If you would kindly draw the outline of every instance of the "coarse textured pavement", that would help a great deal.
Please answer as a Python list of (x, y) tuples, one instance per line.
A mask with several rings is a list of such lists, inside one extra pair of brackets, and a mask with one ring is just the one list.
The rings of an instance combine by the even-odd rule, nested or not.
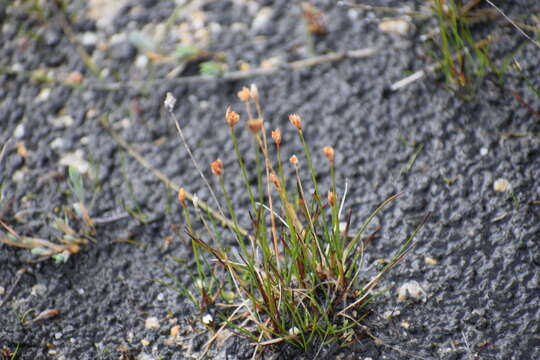
[[(179, 99), (176, 110), (189, 143), (203, 166), (219, 157), (225, 162), (225, 176), (234, 199), (241, 205), (245, 200), (223, 116), (228, 104), (242, 113), (236, 91), (252, 82), (257, 85), (269, 127), (283, 129), (283, 159), (303, 152), (286, 115), (300, 113), (322, 183), (329, 183), (321, 147), (334, 145), (340, 192), (348, 180), (347, 206), (352, 208), (355, 221), (362, 221), (382, 200), (400, 191), (404, 194), (375, 221), (382, 226), (381, 234), (367, 250), (368, 275), (378, 269), (377, 259), (389, 258), (428, 211), (433, 213), (417, 237), (414, 252), (385, 278), (382, 285), (390, 288), (374, 306), (367, 326), (383, 342), (383, 346), (366, 337), (350, 347), (324, 347), (318, 357), (352, 359), (540, 359), (540, 182), (540, 100), (513, 69), (501, 86), (493, 73), (482, 80), (472, 101), (466, 101), (444, 87), (442, 80), (432, 74), (392, 94), (387, 91), (389, 85), (430, 64), (429, 53), (418, 37), (435, 27), (433, 20), (412, 20), (414, 27), (405, 38), (380, 32), (376, 23), (381, 14), (338, 6), (332, 1), (313, 2), (324, 11), (328, 34), (312, 38), (315, 53), (378, 47), (378, 54), (364, 59), (349, 59), (237, 81), (192, 82), (186, 85), (167, 81), (109, 91), (83, 86), (96, 81), (61, 28), (59, 14), (46, 5), (41, 15), (30, 9), (29, 2), (16, 1), (0, 5), (0, 66), (0, 144), (11, 138), (1, 165), (2, 219), (21, 234), (53, 239), (60, 233), (52, 228), (52, 216), (76, 201), (70, 194), (65, 163), (90, 167), (100, 185), (90, 215), (106, 219), (138, 205), (150, 220), (147, 226), (130, 217), (98, 227), (97, 239), (61, 265), (50, 261), (29, 264), (29, 251), (0, 245), (0, 301), (10, 294), (0, 310), (0, 346), (14, 351), (17, 346), (20, 359), (186, 359), (198, 355), (208, 336), (188, 300), (154, 280), (167, 280), (162, 267), (170, 270), (189, 286), (190, 245), (175, 237), (171, 224), (183, 224), (175, 195), (123, 150), (99, 124), (99, 116), (106, 115), (115, 129), (156, 167), (204, 200), (209, 198), (161, 106), (167, 90)], [(97, 1), (71, 1), (68, 11), (76, 36), (101, 70), (104, 82), (162, 79), (175, 69), (182, 75), (197, 75), (198, 63), (181, 68), (177, 61), (151, 61), (142, 47), (158, 43), (164, 53), (190, 41), (215, 55), (215, 60), (236, 71), (244, 62), (254, 68), (264, 63), (297, 61), (311, 55), (299, 4), (293, 1), (189, 1), (170, 29), (163, 25), (175, 10), (175, 1), (121, 1), (117, 15), (107, 17)], [(510, 26), (500, 26), (494, 31), (502, 37), (492, 46), (497, 53), (512, 51), (530, 82), (540, 87), (540, 51)], [(215, 359), (250, 358), (253, 349), (243, 341), (228, 339), (208, 353)], [(84, 78), (82, 88), (31, 80), (23, 72), (43, 69), (51, 76), (80, 72)], [(522, 0), (500, 5), (509, 16), (527, 21), (540, 10), (537, 0)], [(415, 280), (425, 292), (423, 300), (397, 302), (396, 288)], [(239, 129), (240, 148), (250, 162), (253, 158), (249, 135)], [(420, 8), (424, 1), (379, 1), (383, 6)], [(268, 357), (286, 359), (302, 357), (290, 349), (277, 347), (278, 354), (264, 353)], [(60, 315), (44, 321), (32, 321), (42, 310), (59, 309)], [(494, 191), (494, 182), (506, 178), (511, 188), (505, 192)], [(89, 176), (85, 176), (89, 202), (95, 190)], [(170, 329), (180, 324), (180, 339), (169, 339)], [(158, 319), (159, 328), (152, 327), (151, 317)], [(166, 248), (165, 239), (172, 236), (172, 243)]]

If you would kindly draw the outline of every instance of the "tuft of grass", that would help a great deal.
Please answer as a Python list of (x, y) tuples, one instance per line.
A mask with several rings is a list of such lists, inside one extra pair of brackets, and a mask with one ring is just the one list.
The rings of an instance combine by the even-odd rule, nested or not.
[[(236, 134), (241, 115), (228, 108), (225, 115), (239, 170), (228, 169), (219, 158), (209, 166), (224, 199), (223, 206), (219, 204), (214, 191), (194, 159), (173, 111), (175, 100), (171, 93), (167, 94), (165, 105), (195, 166), (209, 189), (220, 216), (231, 218), (226, 234), (221, 232), (214, 213), (199, 207), (197, 196), (187, 197), (188, 192), (182, 187), (178, 192), (178, 199), (182, 209), (187, 237), (191, 241), (197, 274), (191, 274), (196, 290), (192, 291), (167, 272), (174, 281), (179, 292), (191, 300), (200, 312), (202, 323), (218, 333), (225, 327), (250, 340), (258, 347), (287, 342), (306, 351), (314, 346), (321, 346), (336, 341), (348, 341), (355, 338), (357, 330), (363, 329), (362, 320), (370, 313), (368, 307), (381, 291), (376, 288), (384, 275), (402, 261), (413, 246), (413, 240), (423, 222), (403, 242), (376, 276), (370, 278), (366, 275), (364, 251), (371, 238), (366, 232), (373, 219), (400, 195), (394, 195), (383, 201), (353, 234), (351, 225), (352, 211), (343, 212), (346, 194), (339, 191), (335, 171), (336, 155), (333, 147), (327, 146), (321, 149), (326, 159), (331, 185), (323, 189), (317, 178), (311, 151), (304, 136), (303, 121), (298, 114), (290, 114), (289, 119), (303, 148), (303, 154), (291, 156), (288, 162), (283, 159), (281, 130), (276, 129), (267, 135), (267, 125), (261, 107), (257, 88), (252, 85), (251, 89), (244, 88), (237, 94), (244, 106), (247, 117), (246, 125), (253, 138), (256, 166), (248, 166), (239, 148), (239, 139)], [(239, 208), (229, 193), (226, 179), (230, 173), (239, 173), (250, 201), (247, 207)], [(239, 219), (249, 212), (251, 223), (247, 231), (239, 225)], [(235, 239), (235, 246), (227, 247), (225, 237)], [(286, 176), (285, 166), (291, 167), (292, 179)], [(305, 171), (309, 179), (308, 184), (302, 179)]]
[(468, 89), (472, 91), (477, 87), (480, 80), (491, 70), (497, 73), (504, 72), (504, 68), (495, 66), (491, 58), (488, 48), (490, 41), (475, 41), (471, 29), (473, 25), (489, 21), (497, 17), (497, 13), (491, 9), (476, 9), (481, 1), (473, 0), (464, 3), (460, 1), (448, 0), (433, 0), (433, 10), (437, 20), (440, 39), (438, 51), (442, 59), (441, 66), (447, 85)]

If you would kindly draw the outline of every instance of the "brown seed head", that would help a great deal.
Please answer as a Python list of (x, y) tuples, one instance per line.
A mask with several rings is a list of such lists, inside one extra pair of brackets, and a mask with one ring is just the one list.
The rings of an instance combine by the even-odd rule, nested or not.
[(178, 192), (178, 199), (180, 203), (183, 208), (187, 208), (186, 199), (186, 193), (184, 188), (180, 188)]
[(298, 161), (298, 157), (297, 159), (296, 155), (292, 155), (294, 156), (291, 156), (289, 160), (293, 165), (297, 165)]
[(257, 120), (252, 120), (247, 122), (248, 129), (254, 134), (257, 134), (263, 126), (263, 121), (259, 119)]
[(281, 188), (279, 180), (275, 174), (273, 173), (271, 173), (269, 177), (270, 179), (274, 184), (277, 190), (279, 191)]
[(326, 145), (323, 149), (323, 152), (324, 154), (327, 158), (332, 165), (334, 161), (334, 151), (333, 147), (327, 146)]
[(218, 176), (221, 176), (223, 172), (223, 165), (221, 160), (220, 159), (216, 159), (218, 160), (213, 161), (210, 166), (213, 173)]
[(243, 87), (241, 91), (237, 94), (241, 101), (245, 102), (249, 101), (251, 94), (250, 90), (246, 87)]
[(239, 122), (239, 118), (240, 118), (239, 114), (231, 110), (230, 111), (230, 106), (229, 106), (226, 111), (226, 116), (225, 114), (226, 121), (228, 124), (230, 128), (232, 128)]
[(280, 129), (275, 129), (277, 130), (273, 130), (271, 134), (272, 138), (278, 147), (280, 146), (281, 142), (281, 133)]
[(290, 114), (289, 117), (290, 122), (299, 130), (303, 130), (302, 129), (301, 119), (299, 115), (295, 114)]
[(336, 201), (336, 197), (334, 193), (330, 191), (328, 191), (327, 197), (329, 205), (332, 207), (334, 206)]

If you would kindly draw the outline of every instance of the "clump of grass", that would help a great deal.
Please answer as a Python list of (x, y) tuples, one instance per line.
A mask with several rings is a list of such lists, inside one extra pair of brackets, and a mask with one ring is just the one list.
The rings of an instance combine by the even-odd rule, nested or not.
[(433, 7), (437, 19), (440, 39), (439, 52), (442, 58), (441, 66), (446, 82), (450, 87), (456, 85), (462, 88), (468, 88), (472, 90), (490, 69), (498, 73), (502, 71), (493, 64), (488, 47), (491, 40), (475, 41), (471, 29), (474, 24), (491, 21), (499, 15), (492, 9), (477, 9), (480, 1), (472, 0), (465, 3), (452, 0), (434, 0)]
[[(311, 151), (304, 136), (304, 125), (300, 115), (292, 114), (288, 117), (303, 147), (303, 155), (292, 155), (288, 162), (283, 159), (281, 130), (276, 128), (268, 135), (257, 88), (242, 88), (238, 95), (244, 105), (247, 116), (246, 125), (254, 140), (257, 165), (255, 169), (257, 181), (254, 186), (244, 157), (239, 150), (239, 141), (236, 134), (241, 115), (228, 108), (225, 115), (241, 176), (249, 199), (249, 207), (238, 209), (227, 189), (226, 178), (236, 171), (225, 167), (219, 158), (210, 165), (224, 199), (224, 206), (220, 205), (211, 186), (210, 191), (217, 206), (217, 213), (230, 218), (229, 229), (236, 242), (235, 248), (228, 248), (221, 237), (213, 212), (199, 208), (196, 196), (190, 196), (190, 202), (183, 187), (179, 190), (178, 197), (186, 224), (186, 233), (191, 241), (198, 274), (192, 274), (199, 296), (178, 282), (180, 291), (200, 309), (202, 322), (214, 330), (228, 327), (238, 334), (261, 346), (286, 342), (305, 350), (335, 341), (354, 338), (355, 331), (362, 328), (362, 321), (369, 313), (368, 307), (378, 293), (376, 287), (384, 275), (399, 263), (411, 249), (418, 228), (404, 241), (378, 274), (370, 279), (366, 277), (364, 250), (371, 237), (365, 234), (373, 218), (400, 195), (394, 195), (383, 201), (353, 234), (351, 230), (352, 211), (343, 214), (346, 192), (340, 195), (335, 174), (336, 152), (330, 145), (322, 148), (331, 182), (327, 189), (323, 189), (317, 178)], [(174, 121), (191, 158), (193, 158), (173, 111), (175, 99), (168, 93), (165, 105)], [(239, 225), (240, 212), (250, 212), (251, 226), (247, 231)], [(285, 166), (293, 167), (294, 179), (286, 178)], [(306, 170), (311, 183), (307, 187), (301, 175)], [(200, 222), (202, 230), (197, 230), (194, 220)], [(195, 163), (205, 183), (209, 183)]]

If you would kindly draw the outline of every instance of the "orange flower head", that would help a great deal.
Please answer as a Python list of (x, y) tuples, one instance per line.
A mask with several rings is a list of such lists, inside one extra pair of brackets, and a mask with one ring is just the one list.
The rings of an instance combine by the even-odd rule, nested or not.
[(280, 129), (275, 129), (277, 130), (273, 130), (271, 134), (272, 138), (277, 146), (279, 147), (281, 143), (281, 133)]
[(263, 126), (263, 121), (260, 119), (256, 120), (252, 120), (247, 122), (248, 129), (254, 134), (256, 134), (260, 131)]
[(296, 155), (292, 155), (294, 156), (291, 156), (289, 160), (290, 162), (291, 163), (296, 166), (298, 162), (298, 157), (297, 159)]
[(180, 188), (178, 192), (178, 199), (180, 203), (183, 208), (187, 208), (186, 199), (186, 193), (184, 188)]
[(221, 160), (220, 159), (216, 159), (218, 160), (213, 161), (210, 166), (212, 171), (215, 175), (220, 176), (223, 174), (223, 164)]
[(237, 94), (241, 101), (245, 102), (249, 101), (251, 94), (250, 90), (246, 87), (243, 87), (241, 91)]
[(270, 180), (274, 183), (275, 186), (278, 191), (282, 188), (281, 187), (279, 180), (275, 174), (273, 173), (272, 172), (269, 176)]
[(332, 208), (333, 207), (334, 207), (336, 201), (336, 197), (334, 193), (331, 191), (329, 191), (327, 195), (328, 202)]
[(239, 122), (239, 118), (240, 118), (239, 114), (231, 110), (229, 105), (226, 111), (226, 116), (225, 114), (226, 121), (231, 129)]
[(329, 162), (333, 164), (335, 156), (333, 147), (327, 146), (326, 145), (323, 149), (323, 152), (325, 156), (326, 156), (329, 161)]
[(301, 118), (300, 117), (298, 114), (290, 114), (289, 116), (289, 120), (298, 130), (302, 130)]

